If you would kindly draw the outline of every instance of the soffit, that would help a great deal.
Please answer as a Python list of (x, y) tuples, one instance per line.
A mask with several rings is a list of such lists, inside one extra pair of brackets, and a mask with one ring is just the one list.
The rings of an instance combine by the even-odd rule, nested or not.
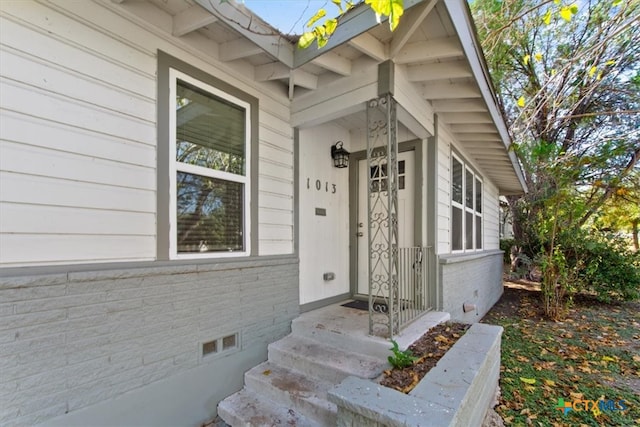
[[(419, 96), (414, 101), (404, 100), (412, 105), (405, 117), (437, 114), (439, 123), (446, 127), (459, 146), (505, 194), (522, 193), (523, 183), (514, 155), (507, 150), (509, 143), (501, 117), (496, 115), (496, 104), (478, 72), (477, 57), (474, 69), (468, 57), (475, 54), (468, 46), (463, 46), (460, 32), (465, 30), (461, 23), (452, 21), (450, 11), (467, 5), (463, 0), (405, 0), (406, 10), (398, 30), (391, 32), (386, 22), (378, 25), (366, 5), (357, 6), (341, 23), (352, 33), (338, 34), (328, 47), (318, 51), (314, 45), (307, 50), (304, 64), (296, 68), (286, 64), (297, 59), (291, 36), (283, 35), (253, 14), (241, 4), (226, 2), (218, 9), (218, 3), (199, 0), (149, 0), (143, 5), (134, 0), (112, 0), (112, 3), (144, 19), (162, 12), (170, 24), (163, 28), (188, 43), (197, 36), (215, 46), (218, 60), (233, 68), (252, 70), (254, 80), (279, 85), (292, 101), (292, 116), (296, 118), (296, 109), (316, 94), (327, 97), (334, 91), (337, 96), (347, 93), (351, 84), (386, 60), (392, 60), (396, 65), (398, 77), (411, 97)], [(344, 105), (344, 97), (342, 103), (335, 108), (344, 108), (344, 114), (328, 112), (326, 118), (349, 130), (362, 131), (366, 123), (364, 103), (354, 97), (360, 108)], [(419, 137), (424, 137), (425, 133), (408, 123), (403, 123)], [(301, 120), (298, 126), (317, 124), (322, 121), (315, 118), (313, 122)], [(475, 37), (474, 28), (466, 28), (473, 41)], [(152, 15), (145, 7), (155, 9)], [(240, 27), (239, 22), (252, 22)], [(433, 134), (433, 127), (425, 132)], [(246, 33), (250, 24), (252, 32)]]

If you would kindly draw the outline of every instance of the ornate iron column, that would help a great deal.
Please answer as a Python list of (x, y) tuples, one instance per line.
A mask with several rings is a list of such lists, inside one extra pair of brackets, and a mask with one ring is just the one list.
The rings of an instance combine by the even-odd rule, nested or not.
[(369, 258), (369, 334), (391, 337), (398, 333), (400, 308), (399, 303), (398, 262), (398, 161), (396, 102), (390, 92), (368, 102), (367, 111), (368, 214)]

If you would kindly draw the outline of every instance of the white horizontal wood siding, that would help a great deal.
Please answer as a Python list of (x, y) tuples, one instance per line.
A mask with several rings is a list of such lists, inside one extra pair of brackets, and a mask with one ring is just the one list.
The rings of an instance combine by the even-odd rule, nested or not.
[[(0, 2), (0, 264), (9, 266), (118, 261), (152, 260), (156, 258), (156, 52), (161, 49), (246, 92), (259, 99), (259, 193), (253, 200), (259, 207), (259, 223), (251, 226), (259, 235), (259, 255), (293, 253), (293, 139), (287, 97), (243, 77), (247, 71), (237, 72), (213, 60), (214, 49), (207, 47), (195, 36), (190, 44), (169, 35), (172, 30), (149, 26), (111, 2), (79, 2), (57, 1), (44, 4), (21, 0), (20, 2)], [(136, 5), (138, 13), (151, 13), (158, 22), (170, 22), (168, 15), (149, 4)]]
[(492, 250), (499, 249), (499, 199), (498, 201), (499, 193), (497, 187), (492, 182), (485, 179), (483, 189), (483, 214), (484, 236), (484, 250)]
[(451, 169), (451, 137), (443, 126), (439, 126), (438, 132), (437, 149), (437, 157), (438, 183), (436, 196), (437, 200), (436, 206), (437, 216), (437, 252), (441, 254), (450, 252), (451, 238), (451, 187), (450, 183)]

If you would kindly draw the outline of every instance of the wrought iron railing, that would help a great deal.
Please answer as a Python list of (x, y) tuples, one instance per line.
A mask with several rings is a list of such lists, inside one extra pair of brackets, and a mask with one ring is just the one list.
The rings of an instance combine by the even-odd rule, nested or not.
[(424, 247), (408, 247), (404, 248), (399, 248), (399, 268), (398, 317), (399, 315), (398, 323), (401, 328), (426, 312), (432, 309), (434, 305), (434, 297), (432, 294), (428, 279), (430, 274), (428, 270), (429, 264), (430, 248)]

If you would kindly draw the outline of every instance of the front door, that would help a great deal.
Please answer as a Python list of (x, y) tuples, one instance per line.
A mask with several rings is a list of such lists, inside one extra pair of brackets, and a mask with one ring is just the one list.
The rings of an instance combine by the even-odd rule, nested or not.
[[(357, 293), (363, 295), (369, 295), (369, 282), (368, 213), (367, 194), (368, 176), (373, 178), (372, 191), (383, 191), (386, 198), (387, 179), (386, 174), (387, 169), (385, 163), (381, 167), (373, 166), (368, 170), (366, 159), (358, 161), (358, 219), (357, 230), (358, 234), (357, 243), (358, 264), (357, 273)], [(398, 152), (398, 215), (399, 247), (409, 247), (414, 246), (414, 222), (415, 184), (414, 151)], [(388, 212), (382, 212), (385, 208), (379, 208), (374, 214), (379, 213), (386, 216)]]

